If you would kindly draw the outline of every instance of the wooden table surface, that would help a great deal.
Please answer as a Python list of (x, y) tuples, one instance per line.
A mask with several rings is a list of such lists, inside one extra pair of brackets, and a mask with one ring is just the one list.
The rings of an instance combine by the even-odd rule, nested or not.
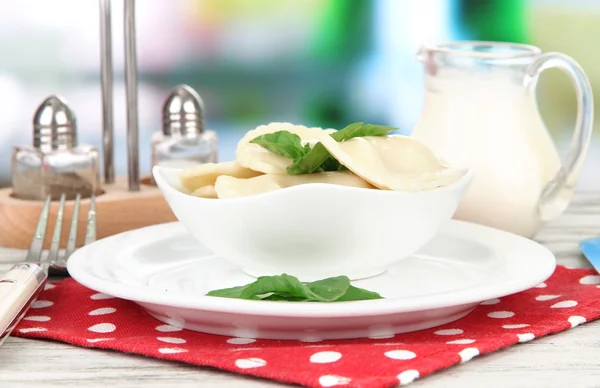
[[(215, 370), (109, 351), (85, 349), (54, 342), (10, 337), (0, 350), (0, 387), (39, 387), (60, 386), (95, 387), (109, 386), (126, 387), (162, 387), (175, 383), (180, 387), (203, 387), (238, 388), (287, 386), (282, 384)], [(470, 362), (439, 372), (415, 382), (412, 387), (470, 387), (483, 386), (487, 388), (500, 387), (600, 387), (600, 320), (580, 326), (572, 330), (514, 346), (491, 354), (478, 357)], [(548, 224), (536, 239), (554, 252), (559, 264), (580, 267), (590, 267), (579, 252), (578, 244), (582, 239), (600, 235), (600, 190), (594, 191), (580, 191), (565, 214)], [(24, 259), (24, 252), (0, 248), (0, 273), (8, 269), (11, 263)]]

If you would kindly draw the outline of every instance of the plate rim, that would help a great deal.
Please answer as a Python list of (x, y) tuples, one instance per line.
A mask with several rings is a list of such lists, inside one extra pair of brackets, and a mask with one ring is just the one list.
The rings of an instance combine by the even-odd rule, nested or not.
[(503, 239), (508, 239), (537, 251), (537, 260), (543, 264), (534, 268), (536, 272), (527, 272), (528, 278), (521, 277), (498, 284), (494, 283), (469, 287), (441, 294), (433, 294), (403, 298), (358, 301), (334, 303), (288, 302), (272, 302), (212, 297), (169, 293), (162, 291), (136, 287), (103, 279), (87, 271), (84, 262), (90, 260), (88, 252), (102, 247), (117, 239), (136, 233), (151, 233), (157, 231), (171, 238), (175, 235), (189, 233), (179, 221), (140, 228), (110, 236), (78, 249), (67, 261), (67, 268), (71, 277), (80, 284), (95, 291), (137, 303), (174, 308), (258, 316), (328, 318), (366, 316), (406, 313), (472, 304), (478, 304), (486, 300), (507, 296), (532, 288), (548, 279), (554, 272), (556, 265), (556, 258), (548, 248), (532, 240), (505, 231), (469, 222), (451, 219), (440, 230), (456, 228), (463, 229), (464, 238), (474, 241), (479, 241), (471, 237), (472, 234), (482, 234)]

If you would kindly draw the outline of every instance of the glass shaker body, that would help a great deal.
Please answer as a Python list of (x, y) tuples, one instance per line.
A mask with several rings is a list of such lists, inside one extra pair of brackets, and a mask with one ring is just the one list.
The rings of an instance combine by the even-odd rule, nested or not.
[(178, 135), (180, 134), (166, 135), (160, 131), (153, 134), (151, 143), (152, 151), (152, 166), (160, 166), (182, 168), (194, 166), (207, 163), (216, 163), (218, 158), (217, 145), (218, 147), (217, 132), (210, 130), (206, 130), (198, 134)]
[(67, 200), (74, 199), (78, 193), (84, 198), (88, 198), (93, 194), (98, 194), (102, 193), (99, 170), (99, 152), (94, 146), (82, 145), (71, 148), (66, 148), (44, 151), (32, 146), (26, 145), (13, 148), (12, 159), (12, 177), (13, 195), (18, 198), (28, 200), (45, 200), (49, 194), (53, 200), (60, 199), (61, 194), (65, 194)]

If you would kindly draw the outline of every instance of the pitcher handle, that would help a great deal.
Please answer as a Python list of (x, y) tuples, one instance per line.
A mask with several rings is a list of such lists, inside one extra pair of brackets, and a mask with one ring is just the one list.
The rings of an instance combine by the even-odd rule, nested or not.
[(592, 134), (594, 112), (593, 107), (593, 96), (591, 86), (587, 77), (580, 65), (569, 56), (559, 53), (546, 53), (537, 58), (527, 69), (525, 79), (525, 86), (530, 92), (534, 92), (540, 74), (545, 70), (551, 68), (558, 68), (564, 71), (572, 81), (576, 90), (578, 106), (576, 124), (568, 153), (555, 177), (546, 185), (541, 194), (538, 204), (538, 211), (542, 220), (547, 221), (561, 214), (567, 207), (572, 196), (579, 175), (579, 171), (585, 158)]

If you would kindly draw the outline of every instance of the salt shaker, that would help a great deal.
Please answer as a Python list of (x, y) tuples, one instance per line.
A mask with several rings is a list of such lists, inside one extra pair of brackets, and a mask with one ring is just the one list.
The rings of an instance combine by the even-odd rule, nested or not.
[(204, 115), (205, 111), (203, 101), (195, 90), (186, 85), (178, 85), (172, 91), (163, 105), (163, 115), (162, 132), (153, 133), (151, 144), (152, 166), (158, 165), (162, 166), (184, 168), (207, 163), (217, 163), (217, 132), (205, 129)]
[(95, 147), (88, 145), (78, 145), (77, 136), (76, 118), (73, 112), (62, 98), (52, 95), (42, 102), (36, 111), (33, 118), (33, 145), (14, 146), (12, 156), (12, 177), (13, 195), (18, 198), (28, 200), (44, 200), (49, 194), (53, 200), (59, 199), (63, 192), (68, 199), (74, 199), (78, 192), (83, 199), (102, 192), (99, 174), (99, 152)]

